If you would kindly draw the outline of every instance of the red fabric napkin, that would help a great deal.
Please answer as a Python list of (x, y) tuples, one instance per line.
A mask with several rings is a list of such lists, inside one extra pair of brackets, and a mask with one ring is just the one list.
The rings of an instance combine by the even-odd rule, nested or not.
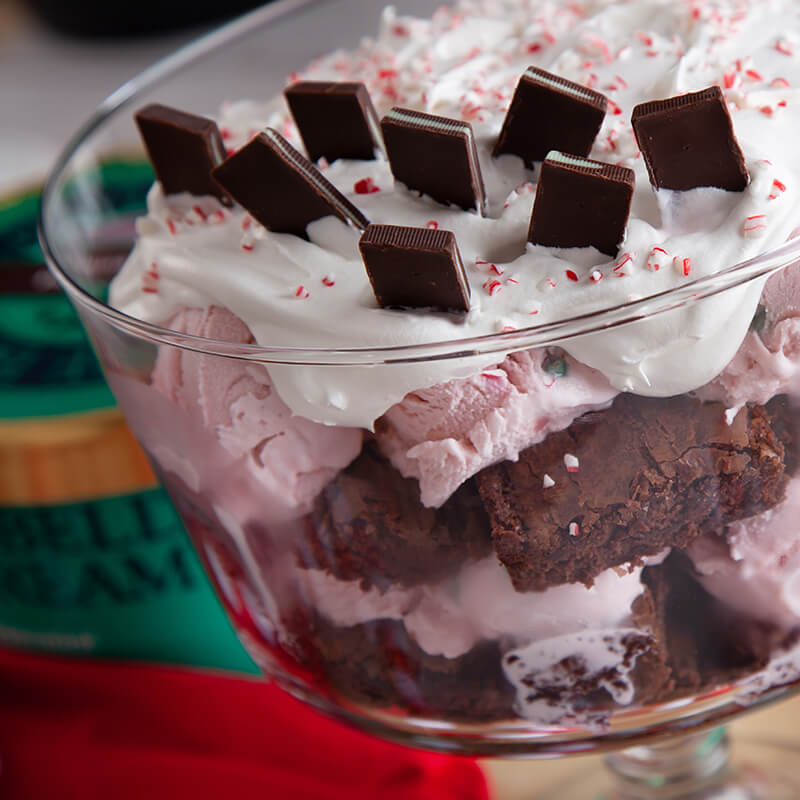
[(0, 799), (5, 800), (184, 800), (244, 800), (251, 797), (260, 800), (358, 800), (364, 798), (387, 800), (488, 800), (485, 779), (474, 761), (430, 754), (385, 743), (349, 729), (312, 711), (270, 684), (183, 669), (46, 657), (0, 650)]

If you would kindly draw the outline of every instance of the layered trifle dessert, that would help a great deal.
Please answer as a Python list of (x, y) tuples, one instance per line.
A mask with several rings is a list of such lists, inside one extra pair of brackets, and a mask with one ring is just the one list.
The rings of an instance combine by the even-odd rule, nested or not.
[[(594, 2), (474, 0), (416, 19), (385, 10), (377, 37), (323, 57), (287, 79), (286, 93), (270, 100), (235, 100), (208, 117), (157, 104), (139, 109), (136, 119), (157, 175), (132, 253), (111, 286), (110, 303), (127, 314), (197, 338), (245, 345), (238, 354), (218, 355), (189, 337), (184, 348), (160, 345), (152, 363), (110, 375), (120, 402), (179, 507), (244, 639), (261, 663), (342, 702), (463, 723), (522, 718), (535, 726), (603, 725), (614, 712), (740, 686), (741, 697), (798, 679), (800, 510), (799, 439), (800, 266), (738, 282), (724, 271), (790, 240), (800, 219), (796, 201), (800, 159), (792, 137), (800, 121), (797, 10), (789, 0)], [(627, 304), (640, 312), (621, 325), (598, 313)], [(639, 301), (671, 291), (677, 300), (654, 313)], [(542, 346), (520, 346), (519, 332), (538, 325)], [(701, 280), (718, 274), (717, 292)]]

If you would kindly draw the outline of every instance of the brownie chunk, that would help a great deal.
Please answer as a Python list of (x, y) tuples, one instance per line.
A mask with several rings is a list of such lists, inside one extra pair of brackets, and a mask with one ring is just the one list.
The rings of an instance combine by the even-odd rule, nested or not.
[(431, 715), (469, 722), (516, 718), (513, 709), (514, 691), (503, 675), (501, 650), (495, 641), (482, 641), (456, 659), (428, 654), (409, 636), (402, 622), (384, 619), (348, 627), (335, 626), (320, 614), (314, 614), (310, 643), (318, 673), (317, 684), (333, 693), (367, 705), (379, 707), (400, 706), (422, 715)]
[(518, 591), (538, 591), (561, 583), (582, 582), (588, 586), (605, 569), (628, 562), (635, 564), (669, 546), (684, 547), (704, 531), (719, 531), (726, 523), (769, 509), (781, 499), (785, 478), (785, 451), (773, 428), (774, 414), (761, 406), (744, 407), (728, 425), (723, 404), (704, 404), (685, 396), (662, 399), (623, 394), (605, 412), (589, 412), (567, 429), (524, 451), (517, 462), (506, 462), (484, 469), (476, 478), (483, 503), (490, 516), (494, 547)]
[(393, 582), (410, 585), (444, 576), (469, 559), (478, 559), (492, 552), (489, 523), (473, 483), (467, 481), (440, 509), (426, 508), (420, 501), (417, 480), (403, 478), (372, 444), (368, 444), (357, 459), (330, 483), (317, 498), (311, 513), (304, 520), (304, 535), (299, 559), (304, 567), (325, 569), (338, 578), (346, 580), (360, 579), (364, 589), (373, 586), (383, 589)]
[[(358, 702), (377, 707), (402, 706), (421, 714), (442, 715), (450, 719), (471, 722), (516, 718), (536, 699), (552, 707), (561, 723), (605, 719), (617, 706), (607, 688), (618, 678), (613, 667), (590, 673), (577, 653), (548, 669), (530, 674), (530, 691), (522, 698), (505, 676), (504, 661), (515, 658), (499, 640), (483, 640), (455, 659), (430, 654), (421, 649), (399, 620), (382, 619), (352, 626), (336, 626), (319, 612), (311, 612), (311, 625), (304, 630), (305, 664), (314, 668), (317, 685)], [(671, 674), (666, 659), (662, 624), (648, 589), (634, 603), (632, 630), (622, 641), (637, 705), (656, 701), (672, 690)], [(537, 719), (535, 709), (530, 716)]]
[(786, 632), (768, 624), (746, 617), (727, 607), (703, 588), (696, 578), (690, 559), (679, 551), (673, 551), (663, 564), (643, 570), (643, 581), (650, 591), (659, 618), (663, 620), (665, 649), (672, 674), (673, 689), (661, 700), (709, 691), (741, 679), (766, 666), (773, 651), (788, 641)]

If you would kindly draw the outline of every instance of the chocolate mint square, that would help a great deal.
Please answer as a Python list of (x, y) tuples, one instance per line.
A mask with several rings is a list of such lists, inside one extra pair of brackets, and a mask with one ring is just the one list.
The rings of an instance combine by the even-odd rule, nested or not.
[(383, 307), (431, 308), (448, 311), (469, 311), (469, 285), (454, 234), (447, 230), (374, 224), (369, 226), (360, 239), (359, 248), (378, 303)]
[(383, 117), (380, 123), (393, 177), (411, 189), (425, 194), (442, 203), (456, 205), (466, 210), (475, 208), (482, 214), (485, 203), (484, 186), (472, 129), (469, 123), (453, 119), (395, 107)]
[(219, 129), (213, 120), (159, 104), (149, 104), (135, 113), (135, 120), (157, 178), (166, 196), (186, 192), (195, 195), (214, 195), (223, 201), (227, 199), (221, 188), (211, 177), (211, 170), (225, 158), (225, 149)]
[(748, 174), (742, 153), (735, 137), (729, 112), (721, 89), (717, 85), (707, 89), (662, 100), (646, 102), (635, 107), (632, 116), (632, 126), (647, 167), (651, 183), (656, 189), (663, 188), (682, 191), (704, 186), (709, 186), (732, 191), (743, 191), (748, 182)]
[(588, 155), (605, 116), (608, 99), (601, 93), (535, 67), (529, 67), (520, 78), (493, 152), (495, 157), (505, 153), (514, 154), (522, 158), (528, 168), (532, 168), (534, 162), (543, 160), (552, 149), (583, 156)]
[(379, 120), (366, 88), (363, 83), (303, 81), (287, 87), (284, 94), (309, 157), (314, 163), (323, 156), (329, 163), (340, 158), (362, 160), (374, 160), (376, 149), (381, 148)]
[(274, 232), (292, 233), (307, 239), (306, 228), (311, 221), (333, 214), (361, 231), (370, 223), (365, 216), (330, 183), (312, 163), (296, 150), (275, 130), (267, 128), (214, 170), (213, 175), (219, 184), (263, 226)]
[(552, 151), (547, 157), (541, 168), (527, 240), (535, 244), (559, 248), (593, 246), (601, 252), (614, 257), (623, 238), (629, 214), (635, 179), (634, 170)]

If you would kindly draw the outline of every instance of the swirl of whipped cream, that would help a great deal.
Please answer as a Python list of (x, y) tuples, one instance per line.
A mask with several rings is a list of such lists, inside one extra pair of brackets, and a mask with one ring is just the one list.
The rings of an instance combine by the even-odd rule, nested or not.
[[(374, 222), (437, 227), (454, 231), (471, 286), (471, 311), (465, 315), (378, 308), (357, 249), (358, 233), (331, 216), (309, 225), (309, 241), (260, 229), (243, 211), (222, 209), (212, 198), (164, 197), (157, 184), (148, 195), (148, 215), (139, 222), (139, 242), (112, 286), (111, 304), (134, 317), (161, 324), (183, 306), (224, 305), (244, 321), (262, 346), (381, 347), (460, 339), (555, 321), (651, 295), (716, 272), (784, 242), (795, 228), (800, 156), (793, 134), (800, 126), (800, 105), (794, 85), (800, 85), (800, 61), (784, 34), (787, 19), (798, 14), (792, 0), (719, 0), (711, 4), (650, 0), (633, 3), (583, 0), (564, 6), (544, 0), (481, 0), (436, 13), (431, 20), (401, 17), (386, 9), (378, 36), (354, 50), (321, 57), (296, 79), (364, 81), (380, 113), (397, 104), (472, 122), (488, 198), (486, 217), (441, 205), (394, 182), (387, 161), (339, 161), (323, 166), (326, 176)], [(558, 249), (525, 244), (536, 178), (515, 155), (492, 158), (491, 151), (519, 75), (532, 64), (604, 92), (610, 107), (590, 157), (634, 168), (637, 178), (631, 217), (617, 258), (612, 260), (592, 248)], [(605, 374), (616, 389), (665, 396), (701, 387), (726, 367), (744, 338), (764, 284), (755, 281), (662, 315), (561, 343), (572, 356)], [(714, 85), (723, 85), (752, 181), (742, 194), (706, 188), (680, 193), (652, 191), (628, 120), (636, 103)], [(268, 368), (277, 392), (293, 412), (321, 423), (371, 428), (375, 419), (411, 391), (474, 373), (501, 360), (505, 354), (366, 367), (273, 365)], [(300, 143), (282, 98), (265, 103), (242, 101), (225, 105), (217, 117), (229, 147), (236, 148), (267, 124)]]

